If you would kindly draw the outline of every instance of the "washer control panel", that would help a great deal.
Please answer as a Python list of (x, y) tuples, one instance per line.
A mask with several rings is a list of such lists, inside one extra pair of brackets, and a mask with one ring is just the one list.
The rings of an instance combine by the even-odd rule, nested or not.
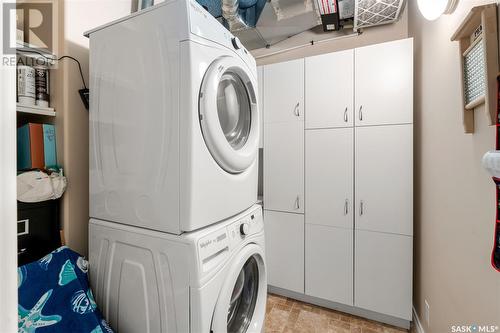
[(234, 248), (244, 241), (248, 237), (261, 232), (264, 228), (262, 209), (260, 205), (242, 217), (239, 217), (236, 221), (209, 234), (198, 240), (198, 251), (200, 264), (203, 272), (210, 270), (226, 259)]
[(199, 240), (198, 245), (198, 249), (200, 262), (203, 271), (207, 271), (218, 264), (220, 262), (229, 254), (229, 248), (230, 244), (227, 231), (223, 228), (206, 236)]
[(260, 206), (236, 222), (232, 224), (227, 227), (229, 237), (233, 246), (244, 240), (247, 237), (262, 231), (264, 227), (263, 222), (262, 213), (262, 209)]

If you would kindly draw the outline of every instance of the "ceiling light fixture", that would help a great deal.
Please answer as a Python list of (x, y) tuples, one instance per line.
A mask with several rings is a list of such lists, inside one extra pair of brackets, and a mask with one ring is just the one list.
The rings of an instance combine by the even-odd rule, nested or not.
[(432, 21), (437, 19), (443, 14), (451, 14), (454, 10), (459, 0), (418, 0), (417, 2), (419, 10), (426, 19)]

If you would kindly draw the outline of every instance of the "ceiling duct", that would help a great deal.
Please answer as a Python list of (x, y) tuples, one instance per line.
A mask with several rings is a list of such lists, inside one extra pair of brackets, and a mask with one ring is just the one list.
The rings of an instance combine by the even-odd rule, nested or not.
[(239, 0), (222, 0), (222, 15), (224, 18), (230, 31), (234, 32), (250, 28), (239, 14)]
[(251, 50), (264, 47), (271, 45), (308, 30), (321, 24), (319, 16), (314, 7), (314, 0), (211, 0), (195, 0), (200, 4), (212, 15), (228, 28), (231, 32), (239, 38), (246, 48)]
[(398, 21), (405, 6), (406, 0), (355, 0), (354, 26), (354, 30), (391, 23)]
[[(378, 25), (396, 22), (400, 17), (405, 5), (406, 0), (195, 0), (200, 4), (231, 31), (234, 35), (238, 37), (248, 50), (252, 50), (272, 46), (293, 36), (299, 35), (307, 31), (313, 32), (304, 37), (316, 41), (328, 38), (327, 34), (332, 34), (331, 30), (340, 30), (354, 27), (355, 32), (360, 29)], [(327, 20), (322, 21), (321, 14), (331, 15), (326, 18), (333, 18), (334, 26)], [(330, 4), (329, 10), (319, 8)], [(317, 27), (323, 23), (323, 32)]]
[(269, 0), (265, 5), (254, 29), (248, 30), (237, 34), (240, 39), (248, 49), (255, 49), (273, 45), (277, 43), (315, 27), (321, 24), (320, 17), (314, 7), (314, 0)]

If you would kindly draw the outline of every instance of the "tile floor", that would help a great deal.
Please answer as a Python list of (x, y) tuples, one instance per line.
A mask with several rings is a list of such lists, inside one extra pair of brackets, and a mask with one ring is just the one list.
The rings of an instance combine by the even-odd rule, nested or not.
[(403, 329), (383, 324), (351, 315), (305, 303), (273, 294), (268, 294), (265, 327), (265, 333), (344, 333), (405, 333), (409, 331)]

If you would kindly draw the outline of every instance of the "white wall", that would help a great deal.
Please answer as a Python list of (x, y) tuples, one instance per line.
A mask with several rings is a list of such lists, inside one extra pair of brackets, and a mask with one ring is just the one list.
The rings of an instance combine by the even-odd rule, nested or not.
[[(3, 52), (3, 46), (0, 46), (0, 55), (2, 59), (0, 67), (0, 269), (0, 331), (5, 332), (17, 332), (17, 226), (16, 189), (16, 111), (15, 107), (16, 93), (15, 66), (4, 66), (3, 59), (7, 59)], [(0, 36), (3, 36), (3, 26), (2, 21), (4, 0), (0, 4)], [(15, 23), (11, 22), (14, 27)]]
[[(481, 166), (481, 157), (486, 151), (495, 148), (495, 129), (490, 124), (483, 106), (475, 111), (475, 135), (464, 134), (462, 123), (462, 109), (458, 42), (451, 42), (450, 38), (472, 6), (487, 3), (492, 1), (462, 0), (453, 15), (445, 15), (433, 22), (426, 21), (420, 14), (414, 1), (409, 1), (409, 31), (415, 38), (415, 247), (414, 303), (426, 333), (451, 332), (451, 325), (500, 325), (500, 274), (494, 271), (490, 263), (495, 217), (495, 191), (493, 182)], [(430, 304), (430, 322), (428, 326), (424, 319), (424, 299)]]

